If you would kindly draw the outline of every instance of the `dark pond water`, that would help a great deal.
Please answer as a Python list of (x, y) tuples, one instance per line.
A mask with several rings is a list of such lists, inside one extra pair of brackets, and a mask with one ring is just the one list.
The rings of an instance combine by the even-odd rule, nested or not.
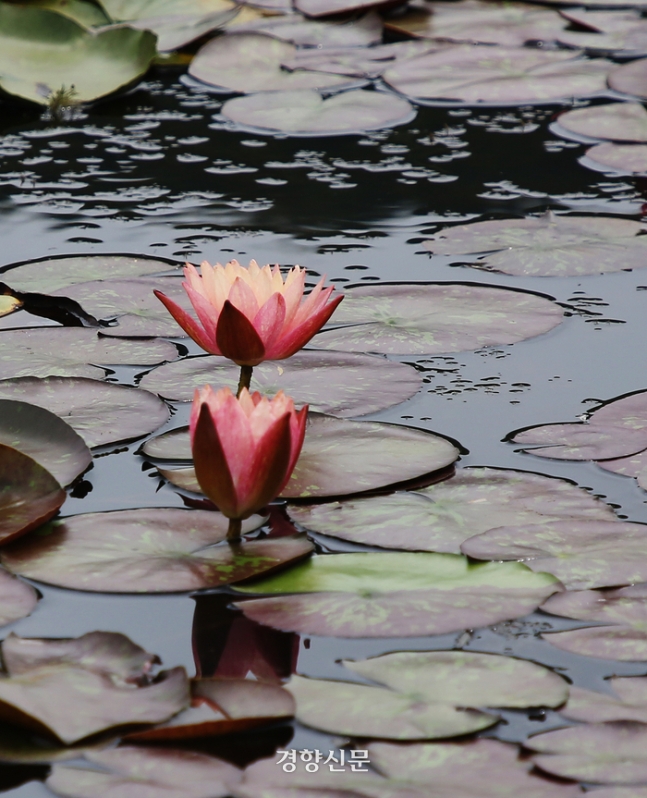
[[(388, 281), (461, 281), (527, 289), (551, 296), (573, 312), (557, 330), (519, 345), (441, 357), (405, 358), (424, 373), (424, 389), (408, 402), (372, 417), (435, 431), (455, 439), (467, 450), (460, 464), (518, 468), (570, 479), (604, 497), (631, 521), (647, 521), (647, 495), (630, 479), (606, 472), (592, 464), (551, 461), (520, 454), (501, 439), (514, 429), (544, 422), (573, 420), (597, 402), (647, 387), (647, 270), (581, 278), (519, 278), (448, 265), (448, 258), (429, 256), (420, 242), (446, 222), (519, 216), (551, 208), (641, 218), (646, 187), (638, 181), (604, 175), (579, 165), (584, 146), (556, 139), (547, 127), (560, 106), (476, 110), (421, 108), (411, 125), (375, 135), (326, 138), (261, 137), (228, 129), (218, 118), (220, 99), (186, 85), (173, 73), (158, 76), (126, 97), (100, 105), (63, 127), (50, 127), (23, 106), (0, 105), (0, 265), (51, 255), (119, 252), (215, 262), (233, 258), (303, 265), (341, 285)], [(7, 628), (23, 636), (75, 636), (94, 629), (121, 631), (162, 658), (166, 667), (180, 664), (208, 675), (223, 663), (227, 639), (246, 639), (253, 627), (240, 625), (219, 595), (138, 597), (78, 593), (39, 586), (45, 597), (32, 616)], [(555, 667), (580, 686), (604, 689), (603, 678), (611, 674), (645, 674), (647, 665), (597, 660), (563, 653), (537, 638), (536, 632), (580, 625), (538, 613), (529, 618), (474, 632), (426, 638), (346, 641), (268, 633), (266, 647), (287, 674), (295, 659), (299, 673), (323, 677), (340, 673), (336, 660), (405, 649), (429, 650), (463, 645), (466, 650), (510, 653)], [(140, 442), (99, 457), (86, 477), (88, 494), (68, 499), (66, 514), (140, 506), (183, 506), (179, 495), (157, 479), (136, 452)], [(513, 742), (557, 724), (554, 715), (506, 711), (505, 720), (486, 735)], [(0, 790), (17, 798), (33, 798), (49, 794), (37, 780), (44, 771), (0, 765)], [(287, 744), (291, 731), (283, 729), (245, 739), (248, 758)], [(297, 726), (290, 747), (328, 747), (331, 738)], [(350, 551), (362, 548), (318, 537), (323, 550)], [(110, 378), (130, 384), (141, 371), (123, 368)], [(185, 422), (179, 413), (168, 427)]]

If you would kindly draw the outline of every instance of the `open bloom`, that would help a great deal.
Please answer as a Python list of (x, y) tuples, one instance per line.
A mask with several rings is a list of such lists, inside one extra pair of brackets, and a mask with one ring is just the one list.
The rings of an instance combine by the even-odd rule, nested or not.
[(333, 287), (323, 288), (323, 278), (304, 299), (305, 270), (297, 266), (290, 270), (284, 282), (278, 265), (260, 267), (253, 259), (247, 269), (234, 260), (225, 265), (201, 263), (201, 276), (193, 265), (187, 264), (184, 270), (186, 281), (182, 283), (197, 314), (197, 320), (161, 292), (154, 291), (177, 322), (193, 340), (209, 353), (227, 357), (240, 365), (254, 366), (265, 360), (279, 360), (289, 357), (302, 348), (327, 321), (343, 297), (338, 296), (331, 298)]
[(251, 395), (245, 388), (238, 399), (227, 387), (215, 392), (209, 385), (195, 391), (190, 422), (190, 435), (197, 480), (204, 492), (229, 519), (242, 519), (248, 517), (279, 495), (289, 480), (301, 450), (305, 433), (307, 405), (299, 412), (295, 411), (293, 400), (281, 391), (271, 400), (255, 392)]

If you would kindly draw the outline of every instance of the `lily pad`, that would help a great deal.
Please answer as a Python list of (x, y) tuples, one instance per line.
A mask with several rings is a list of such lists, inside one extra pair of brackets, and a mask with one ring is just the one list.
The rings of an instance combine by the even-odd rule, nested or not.
[(393, 5), (394, 0), (295, 0), (294, 5), (296, 9), (309, 17), (318, 18), (338, 15), (361, 11), (367, 9), (376, 9)]
[(236, 31), (262, 33), (301, 46), (324, 48), (352, 47), (361, 48), (381, 42), (383, 25), (381, 18), (373, 10), (356, 20), (338, 22), (330, 22), (307, 20), (297, 13), (279, 17), (261, 17), (256, 21), (236, 26)]
[(4, 626), (27, 616), (33, 611), (38, 602), (38, 596), (33, 587), (0, 569), (0, 625)]
[[(250, 389), (271, 397), (281, 390), (293, 398), (297, 405), (308, 404), (311, 410), (341, 417), (349, 417), (373, 413), (404, 401), (414, 395), (423, 384), (419, 373), (409, 366), (380, 358), (348, 353), (302, 350), (281, 363), (267, 361), (254, 368)], [(212, 356), (200, 356), (180, 360), (160, 367), (146, 374), (140, 382), (141, 387), (175, 401), (192, 401), (195, 389), (207, 384), (236, 388), (240, 368), (225, 359)]]
[(296, 50), (295, 46), (272, 37), (254, 33), (233, 33), (211, 40), (199, 50), (189, 67), (189, 73), (192, 77), (219, 88), (223, 91), (245, 93), (284, 90), (319, 89), (349, 85), (349, 80), (344, 77), (312, 72), (290, 73), (280, 68), (283, 61), (292, 58)]
[[(73, 428), (57, 416), (47, 410), (25, 402), (2, 399), (0, 403), (0, 443), (13, 448), (27, 455), (49, 472), (60, 485), (65, 486), (71, 483), (86, 470), (92, 461), (92, 456), (84, 441)], [(49, 483), (52, 490), (54, 483)]]
[(600, 53), (609, 53), (616, 56), (635, 56), (644, 55), (647, 51), (647, 24), (637, 10), (616, 11), (576, 9), (569, 9), (561, 12), (566, 19), (588, 30), (567, 30), (560, 33), (557, 38), (560, 43), (570, 46), (583, 48)]
[[(525, 445), (522, 451), (537, 456), (555, 459), (574, 460), (594, 460), (614, 459), (624, 455), (637, 453), (647, 448), (647, 429), (634, 430), (625, 428), (573, 422), (561, 424), (549, 424), (536, 427), (518, 433), (511, 439), (513, 443)], [(534, 448), (524, 448), (530, 445)]]
[(177, 263), (138, 256), (106, 255), (93, 255), (38, 259), (16, 264), (11, 264), (1, 269), (2, 279), (10, 284), (14, 290), (24, 292), (37, 292), (49, 294), (69, 286), (96, 280), (112, 280), (129, 279), (167, 272), (178, 267)]
[[(221, 114), (239, 124), (259, 130), (278, 131), (295, 135), (337, 135), (358, 133), (391, 127), (410, 122), (417, 113), (406, 99), (388, 93), (358, 89), (341, 93), (325, 99), (316, 91), (306, 89), (289, 91), (266, 91), (229, 100), (222, 106)], [(287, 74), (295, 76), (328, 74), (320, 72), (299, 71)]]
[(3, 654), (7, 651), (5, 663), (9, 676), (0, 680), (0, 717), (68, 744), (105, 730), (124, 725), (159, 723), (187, 706), (189, 699), (188, 681), (183, 667), (163, 672), (152, 681), (146, 676), (153, 658), (121, 634), (102, 632), (83, 636), (76, 641), (22, 640), (11, 634), (2, 644)]
[[(474, 255), (485, 252), (470, 266), (519, 276), (574, 276), (618, 271), (643, 267), (647, 261), (647, 235), (639, 235), (646, 230), (641, 223), (616, 217), (555, 215), (551, 213), (523, 219), (492, 220), (445, 228), (422, 245), (436, 255)], [(561, 125), (571, 114), (590, 113), (610, 106), (593, 106), (566, 113), (558, 118)], [(631, 125), (622, 122), (623, 130), (631, 129)], [(647, 112), (640, 107), (647, 123)], [(615, 109), (629, 104), (614, 104)], [(579, 116), (572, 128), (577, 127)]]
[(0, 542), (4, 543), (40, 526), (54, 516), (67, 498), (65, 491), (52, 475), (32, 458), (11, 447), (0, 443)]
[(1, 3), (0, 9), (0, 86), (7, 92), (43, 105), (47, 104), (50, 95), (62, 89), (74, 87), (74, 102), (88, 102), (113, 92), (141, 77), (147, 72), (156, 52), (156, 37), (149, 31), (137, 31), (127, 27), (115, 30), (91, 32), (71, 19), (44, 8)]
[(559, 126), (569, 132), (588, 137), (617, 141), (640, 142), (647, 142), (647, 112), (642, 104), (625, 102), (605, 105), (598, 105), (575, 109), (562, 114), (558, 118)]
[(35, 7), (48, 9), (71, 19), (83, 26), (89, 28), (96, 26), (105, 25), (111, 21), (98, 5), (82, 0), (30, 0), (29, 5)]
[(486, 468), (463, 469), (447, 480), (417, 491), (395, 493), (390, 495), (322, 504), (292, 506), (289, 510), (290, 517), (307, 529), (357, 543), (396, 549), (459, 553), (461, 544), (468, 538), (496, 527), (548, 523), (559, 518), (573, 518), (611, 521), (616, 518), (611, 508), (581, 489), (565, 481), (530, 473)]
[(617, 91), (647, 99), (647, 59), (639, 59), (617, 67), (610, 72), (608, 80), (609, 86)]
[(632, 174), (647, 174), (647, 144), (616, 144), (607, 142), (595, 146), (586, 151), (586, 157), (596, 164), (609, 170)]
[(628, 584), (647, 580), (647, 525), (614, 521), (580, 521), (573, 519), (538, 525), (503, 527), (472, 537), (461, 545), (462, 552), (473, 558), (488, 560), (517, 560), (525, 563), (534, 570), (551, 572), (570, 590)]
[(481, 47), (464, 45), (457, 45), (438, 52), (401, 62), (386, 71), (383, 76), (386, 82), (401, 93), (418, 99), (459, 101), (464, 103), (529, 104), (588, 96), (606, 89), (606, 80), (612, 62), (601, 59), (587, 60), (574, 57), (571, 52), (494, 46)]
[(95, 798), (100, 795), (104, 798), (149, 798), (156, 796), (167, 798), (223, 798), (231, 794), (229, 785), (234, 785), (240, 778), (240, 771), (233, 765), (202, 753), (164, 748), (129, 747), (125, 746), (114, 749), (87, 753), (85, 766), (56, 764), (45, 784), (56, 794), (76, 798)]
[[(459, 452), (451, 443), (431, 433), (396, 425), (373, 422), (358, 422), (339, 419), (330, 416), (311, 414), (308, 419), (305, 439), (297, 465), (281, 496), (296, 499), (344, 495), (369, 491), (416, 478), (450, 466), (458, 458)], [(188, 428), (181, 428), (148, 440), (142, 448), (144, 454), (154, 459), (182, 460), (191, 458)]]
[(308, 562), (275, 577), (237, 588), (240, 592), (298, 594), (249, 600), (236, 604), (248, 618), (279, 629), (307, 634), (346, 637), (401, 637), (437, 634), (488, 625), (501, 620), (522, 616), (530, 612), (546, 597), (562, 587), (550, 574), (534, 574), (519, 563), (493, 563), (470, 565), (466, 558), (451, 554), (399, 553), (340, 554), (333, 556), (315, 556)]
[(101, 380), (105, 375), (105, 368), (115, 365), (134, 365), (149, 366), (176, 359), (178, 350), (174, 345), (164, 341), (150, 340), (143, 341), (118, 339), (98, 336), (94, 329), (72, 328), (11, 330), (0, 332), (2, 351), (0, 355), (0, 379), (28, 376), (35, 377), (62, 376), (87, 377)]
[(45, 409), (61, 418), (80, 435), (90, 448), (131, 439), (147, 435), (165, 423), (169, 417), (168, 407), (152, 393), (136, 388), (84, 378), (64, 377), (22, 377), (11, 380), (0, 380), (0, 399), (20, 400)]
[(571, 687), (567, 705), (560, 710), (560, 714), (569, 719), (587, 723), (591, 723), (615, 721), (635, 721), (647, 724), (647, 677), (612, 677), (607, 681), (613, 693), (603, 693)]
[(349, 325), (342, 328), (321, 332), (313, 340), (313, 346), (323, 349), (405, 355), (450, 353), (513, 343), (545, 333), (560, 324), (564, 315), (562, 309), (545, 297), (525, 292), (475, 285), (447, 283), (443, 284), (384, 285), (347, 289), (344, 301), (336, 311), (335, 323)]
[(636, 478), (638, 484), (643, 490), (647, 490), (647, 452), (643, 451), (636, 454), (625, 457), (597, 462), (597, 465), (606, 470)]
[[(101, 592), (178, 592), (227, 584), (272, 570), (309, 554), (314, 547), (304, 536), (248, 541), (235, 545), (224, 544), (228, 522), (222, 515), (208, 511), (156, 508), (84, 514), (53, 522), (38, 535), (3, 548), (2, 559), (9, 570), (36, 580), (68, 588)], [(253, 516), (244, 523), (244, 532), (258, 527), (264, 520), (258, 516)]]
[(452, 706), (449, 702), (443, 703), (428, 700), (423, 691), (405, 692), (361, 684), (305, 678), (293, 676), (287, 688), (295, 698), (297, 707), (297, 720), (304, 724), (330, 733), (347, 736), (402, 740), (414, 740), (452, 737), (479, 731), (496, 723), (499, 718), (495, 715), (469, 709), (462, 710)]
[(627, 722), (592, 724), (551, 731), (530, 737), (523, 745), (536, 752), (532, 759), (535, 765), (544, 771), (560, 777), (594, 783), (619, 784), (633, 784), (647, 781), (647, 764), (643, 755), (647, 741), (647, 724)]

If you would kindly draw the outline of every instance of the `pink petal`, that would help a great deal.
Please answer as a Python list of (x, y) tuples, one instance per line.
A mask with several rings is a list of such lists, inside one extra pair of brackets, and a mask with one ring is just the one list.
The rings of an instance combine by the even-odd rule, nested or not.
[(203, 491), (218, 507), (225, 516), (232, 518), (239, 517), (239, 502), (234, 483), (216, 426), (207, 405), (203, 404), (200, 411), (195, 431), (195, 438), (192, 445), (194, 464), (197, 479)]
[(279, 293), (274, 293), (270, 297), (260, 309), (253, 320), (253, 325), (264, 344), (266, 348), (271, 347), (274, 342), (282, 335), (284, 328), (284, 323), (286, 312), (286, 304), (283, 296)]
[(203, 294), (194, 290), (190, 285), (183, 283), (183, 286), (199, 319), (205, 330), (206, 334), (215, 341), (216, 328), (219, 314), (208, 301)]
[(154, 292), (157, 297), (165, 306), (175, 320), (186, 333), (201, 347), (211, 354), (217, 355), (221, 354), (215, 342), (215, 335), (212, 339), (199, 325), (198, 322), (176, 303), (156, 289)]
[(228, 296), (229, 302), (245, 315), (251, 323), (259, 310), (259, 304), (252, 288), (242, 278), (237, 277), (233, 284)]
[(299, 326), (292, 330), (278, 341), (266, 352), (265, 359), (270, 360), (279, 360), (289, 357), (301, 349), (320, 329), (328, 320), (343, 298), (343, 294), (332, 299), (332, 300)]

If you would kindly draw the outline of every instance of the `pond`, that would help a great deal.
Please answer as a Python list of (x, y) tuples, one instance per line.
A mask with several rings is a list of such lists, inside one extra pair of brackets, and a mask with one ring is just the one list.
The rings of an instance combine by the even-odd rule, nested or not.
[[(61, 415), (81, 397), (91, 409), (82, 435), (92, 448), (92, 461), (77, 467), (60, 513), (81, 541), (59, 555), (51, 527), (37, 528), (4, 549), (1, 562), (40, 594), (34, 611), (2, 629), (23, 638), (75, 638), (96, 631), (124, 634), (172, 670), (163, 680), (150, 658), (138, 676), (141, 692), (169, 685), (176, 667), (192, 676), (246, 679), (269, 687), (230, 726), (216, 729), (217, 711), (190, 721), (214, 726), (200, 735), (168, 731), (121, 740), (121, 745), (199, 752), (242, 767), (263, 759), (241, 787), (213, 786), (213, 796), (343, 796), (429, 795), (498, 795), (569, 796), (601, 787), (600, 798), (640, 798), (647, 794), (645, 765), (647, 645), (644, 612), (647, 437), (647, 273), (642, 248), (647, 168), (602, 166), (585, 153), (603, 139), (556, 123), (558, 114), (628, 99), (612, 92), (542, 103), (414, 103), (415, 116), (394, 127), (344, 135), (296, 136), (239, 126), (220, 113), (233, 93), (218, 93), (177, 66), (155, 68), (127, 92), (49, 119), (40, 107), (5, 96), (0, 107), (0, 277), (26, 305), (0, 320), (0, 434), (16, 400), (38, 403), (29, 375), (49, 378)], [(255, 370), (259, 390), (281, 388), (333, 418), (312, 417), (300, 469), (267, 519), (250, 519), (248, 544), (274, 546), (285, 569), (242, 585), (203, 588), (195, 545), (182, 542), (180, 512), (210, 544), (204, 499), (191, 486), (189, 442), (185, 430), (193, 388), (208, 381), (235, 385), (236, 372), (205, 353), (159, 310), (152, 323), (148, 297), (158, 285), (182, 302), (178, 267), (204, 261), (303, 265), (309, 289), (322, 277), (346, 295), (329, 326), (292, 360), (268, 362)], [(52, 796), (44, 781), (57, 761), (60, 795), (102, 793), (67, 779), (71, 768), (109, 769), (117, 735), (97, 733), (120, 723), (102, 718), (89, 734), (51, 735), (68, 710), (65, 688), (55, 679), (21, 715), (0, 691), (0, 792), (19, 798)], [(140, 793), (128, 782), (111, 796), (210, 796), (205, 760), (184, 759), (166, 788)], [(101, 352), (93, 329), (81, 330), (77, 307), (63, 318), (60, 297), (72, 298), (92, 317), (110, 319), (129, 293), (138, 309), (102, 329)], [(150, 509), (137, 541), (98, 513)], [(291, 783), (276, 751), (323, 753), (317, 776), (301, 757)], [(352, 753), (354, 767), (336, 782), (324, 760)], [(162, 399), (91, 393), (98, 381)], [(114, 280), (114, 298), (83, 281)], [(376, 777), (356, 777), (367, 751)], [(125, 657), (103, 644), (87, 657)], [(309, 556), (314, 544), (314, 571), (289, 561)], [(282, 683), (296, 696), (297, 720), (292, 715)], [(114, 699), (96, 699), (99, 716)], [(52, 447), (65, 438), (51, 426)], [(533, 737), (560, 728), (563, 736)]]

